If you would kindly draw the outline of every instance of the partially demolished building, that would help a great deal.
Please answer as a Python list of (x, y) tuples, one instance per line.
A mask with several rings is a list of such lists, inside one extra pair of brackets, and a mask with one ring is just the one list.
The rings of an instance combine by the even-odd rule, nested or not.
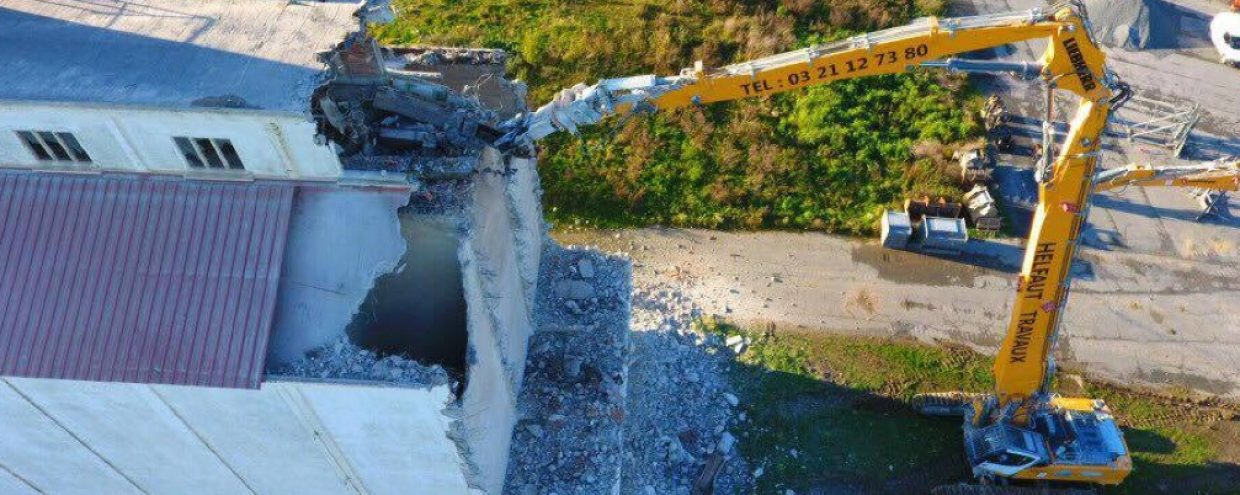
[[(533, 159), (503, 155), (493, 148), (498, 122), (524, 110), (522, 87), (503, 78), (504, 53), (486, 50), (384, 48), (359, 30), (358, 4), (343, 2), (177, 0), (155, 3), (15, 0), (0, 10), (0, 194), (0, 493), (499, 493), (503, 490), (530, 338), (534, 334), (545, 239)], [(627, 289), (606, 291), (614, 342), (626, 329)], [(581, 304), (601, 304), (589, 281), (579, 276), (576, 291), (590, 293)], [(557, 265), (576, 263), (573, 253), (554, 248)], [(599, 270), (628, 270), (598, 259)], [(610, 488), (615, 473), (597, 481)]]

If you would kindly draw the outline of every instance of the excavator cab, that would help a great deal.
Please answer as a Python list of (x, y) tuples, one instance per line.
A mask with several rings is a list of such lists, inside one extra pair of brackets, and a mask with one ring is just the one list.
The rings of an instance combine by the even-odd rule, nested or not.
[(1131, 457), (1123, 434), (1106, 404), (1100, 400), (1053, 397), (1046, 405), (1033, 412), (1030, 418), (1022, 425), (1012, 421), (993, 421), (979, 427), (967, 418), (964, 425), (966, 452), (976, 478), (995, 483), (1003, 483), (1010, 479), (1037, 481), (1079, 482), (1103, 484), (1114, 484), (1125, 478), (1132, 468)]
[(997, 480), (1010, 478), (1019, 473), (1049, 462), (1049, 456), (1042, 438), (1038, 433), (1004, 424), (995, 424), (981, 428), (966, 429), (965, 443), (967, 455), (972, 466), (974, 476), (981, 479)]

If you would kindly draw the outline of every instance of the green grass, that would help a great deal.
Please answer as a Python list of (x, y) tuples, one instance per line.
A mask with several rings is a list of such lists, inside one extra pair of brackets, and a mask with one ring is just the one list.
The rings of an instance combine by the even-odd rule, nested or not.
[[(906, 340), (850, 336), (810, 330), (749, 330), (708, 318), (698, 323), (701, 331), (722, 336), (739, 335), (750, 337), (752, 346), (738, 358), (732, 373), (750, 422), (740, 447), (752, 464), (764, 466), (765, 474), (759, 481), (759, 493), (779, 493), (788, 488), (801, 492), (812, 488), (843, 487), (861, 491), (915, 491), (939, 484), (966, 480), (969, 475), (962, 459), (960, 425), (956, 421), (917, 416), (906, 405), (916, 393), (957, 390), (986, 392), (992, 388), (991, 359), (963, 348), (935, 346)], [(1182, 400), (1087, 382), (1085, 394), (1107, 400), (1124, 426), (1136, 469), (1124, 485), (1107, 493), (1233, 493), (1240, 476), (1237, 466), (1223, 454), (1223, 444), (1235, 440), (1234, 408), (1210, 409)]]
[[(845, 233), (872, 233), (880, 211), (913, 194), (956, 196), (961, 190), (948, 173), (952, 145), (975, 137), (981, 132), (974, 116), (980, 103), (961, 78), (933, 72), (838, 82), (800, 92), (601, 124), (580, 137), (556, 136), (543, 143), (540, 169), (551, 221), (617, 228), (655, 224), (717, 228), (813, 229)], [(939, 0), (710, 0), (613, 2), (597, 0), (398, 0), (400, 20), (376, 30), (386, 43), (466, 45), (502, 48), (512, 53), (509, 72), (529, 84), (531, 106), (545, 103), (559, 90), (580, 82), (647, 73), (672, 74), (700, 59), (710, 66), (718, 66), (866, 31), (903, 24), (917, 16), (942, 13), (943, 5)]]

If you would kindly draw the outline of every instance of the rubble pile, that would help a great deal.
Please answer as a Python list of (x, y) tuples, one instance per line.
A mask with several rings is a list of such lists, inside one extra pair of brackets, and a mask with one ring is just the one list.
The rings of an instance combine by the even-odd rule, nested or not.
[[(753, 484), (748, 465), (737, 449), (738, 440), (745, 428), (744, 406), (729, 384), (727, 373), (732, 351), (719, 336), (699, 334), (692, 322), (701, 315), (699, 309), (677, 289), (661, 285), (635, 288), (633, 298), (632, 331), (633, 344), (629, 370), (628, 422), (625, 426), (625, 455), (622, 493), (645, 494), (692, 494), (713, 482), (714, 493), (751, 493)], [(723, 465), (713, 477), (710, 469), (721, 460)]]
[(626, 355), (629, 344), (628, 325), (631, 266), (628, 260), (588, 250), (558, 247), (550, 242), (544, 250), (536, 315), (538, 329), (530, 340), (523, 389), (518, 401), (519, 420), (514, 430), (506, 492), (520, 495), (613, 493), (619, 485), (624, 425), (626, 421)]
[[(311, 110), (321, 141), (335, 143), (347, 169), (382, 170), (416, 173), (414, 167), (420, 160), (410, 157), (445, 158), (430, 172), (458, 174), (471, 172), (481, 150), (501, 139), (503, 132), (497, 129), (500, 119), (498, 113), (476, 97), (466, 95), (448, 85), (443, 73), (430, 70), (453, 61), (470, 61), (498, 68), (490, 61), (503, 59), (503, 55), (492, 50), (425, 50), (416, 54), (399, 54), (381, 46), (364, 31), (352, 34), (334, 49), (320, 54), (320, 59), (329, 66), (327, 81), (313, 92)], [(413, 64), (414, 59), (424, 63)]]
[(403, 63), (400, 69), (411, 70), (416, 70), (418, 66), (461, 65), (494, 65), (502, 67), (507, 64), (507, 54), (504, 50), (494, 49), (443, 47), (403, 47), (390, 49)]
[(376, 381), (390, 383), (432, 386), (451, 385), (452, 381), (446, 371), (438, 365), (426, 366), (410, 359), (395, 355), (382, 356), (352, 344), (347, 337), (342, 337), (337, 340), (309, 353), (306, 358), (269, 372), (268, 375), (340, 380)]

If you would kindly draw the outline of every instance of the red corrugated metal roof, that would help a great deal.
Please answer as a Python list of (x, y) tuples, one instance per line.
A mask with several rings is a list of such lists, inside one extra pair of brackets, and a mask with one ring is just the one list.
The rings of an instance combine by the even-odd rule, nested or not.
[(283, 184), (198, 182), (158, 177), (92, 177), (15, 172), (0, 174), (0, 375), (244, 388), (257, 388), (261, 379), (275, 303), (294, 188)]

